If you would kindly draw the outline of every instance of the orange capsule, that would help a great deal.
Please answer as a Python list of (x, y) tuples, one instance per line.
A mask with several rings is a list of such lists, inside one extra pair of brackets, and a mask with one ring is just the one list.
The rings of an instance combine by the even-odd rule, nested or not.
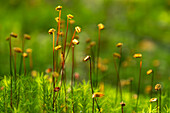
[(155, 87), (156, 92), (157, 91), (161, 89), (161, 85), (160, 84), (156, 84)]
[(83, 60), (84, 61), (88, 61), (90, 58), (90, 56), (86, 56)]
[(150, 102), (155, 102), (159, 99), (155, 98), (152, 98), (151, 97)]
[(99, 30), (100, 30), (104, 29), (104, 25), (101, 23), (99, 23), (98, 26)]
[(52, 28), (47, 32), (50, 34), (54, 33), (56, 30), (53, 28)]
[(55, 10), (60, 11), (62, 8), (62, 6), (57, 6), (55, 9)]
[(73, 15), (69, 14), (67, 16), (68, 19), (73, 19), (75, 17)]
[(118, 47), (122, 47), (123, 43), (119, 43), (115, 46)]
[(113, 55), (114, 57), (121, 58), (121, 55), (118, 53), (114, 53)]
[(73, 39), (72, 42), (74, 45), (78, 45), (79, 43), (80, 42), (76, 39)]
[(52, 68), (49, 68), (44, 71), (47, 73), (47, 74), (52, 72)]
[(93, 40), (90, 44), (91, 47), (96, 45), (96, 42), (94, 41)]
[(142, 56), (142, 54), (134, 54), (133, 57), (136, 58), (141, 58)]
[(61, 89), (59, 87), (55, 87), (54, 90), (54, 92), (57, 92)]
[(125, 103), (123, 101), (119, 104), (122, 106), (125, 106)]
[(63, 46), (59, 45), (55, 47), (55, 51), (56, 50), (62, 49), (60, 48)]
[(100, 92), (96, 92), (98, 93), (93, 93), (92, 98), (99, 97), (105, 96), (104, 95), (104, 94)]
[(27, 34), (24, 34), (24, 38), (28, 40), (32, 39), (31, 38), (31, 36)]
[(27, 57), (29, 55), (27, 53), (23, 53), (23, 57)]
[(70, 24), (74, 24), (75, 22), (75, 20), (70, 20), (70, 22), (69, 20)]
[(59, 22), (59, 17), (57, 17), (55, 18), (56, 22)]
[(28, 53), (32, 53), (32, 49), (31, 48), (27, 48), (29, 49), (26, 49), (27, 54)]
[(149, 75), (154, 71), (151, 69), (147, 71), (147, 75)]
[(81, 32), (81, 28), (78, 26), (76, 27), (75, 28), (76, 32), (79, 33)]
[(22, 51), (22, 49), (18, 47), (14, 47), (14, 51), (18, 53), (21, 53)]
[(12, 37), (17, 38), (18, 35), (15, 33), (13, 32), (9, 35)]

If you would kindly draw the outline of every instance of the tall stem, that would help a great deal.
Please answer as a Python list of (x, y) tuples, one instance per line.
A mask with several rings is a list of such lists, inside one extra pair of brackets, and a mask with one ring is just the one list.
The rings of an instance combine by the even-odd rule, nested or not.
[(23, 61), (24, 69), (24, 76), (26, 76), (26, 66), (25, 61), (25, 57), (23, 57)]
[(152, 92), (153, 87), (154, 77), (154, 70), (152, 73), (151, 86), (151, 97), (152, 99), (153, 90)]
[[(117, 80), (120, 90), (120, 98), (122, 102), (122, 91), (121, 86), (120, 79), (117, 67), (115, 59), (114, 60), (114, 64), (117, 75)], [(116, 95), (116, 99), (117, 101), (117, 97)]]
[(9, 42), (10, 54), (10, 69), (11, 81), (11, 104), (10, 102), (11, 108), (13, 107), (12, 104), (12, 79), (13, 75), (12, 70), (12, 55), (11, 42), (11, 37), (9, 38)]
[(58, 41), (60, 32), (60, 28), (61, 16), (61, 9), (59, 12), (59, 16), (58, 27), (57, 38), (56, 43), (56, 47), (58, 45)]
[(100, 38), (101, 38), (100, 34), (100, 30), (99, 28), (98, 40), (98, 44), (97, 57), (97, 65), (96, 69), (97, 67), (96, 74), (96, 80), (97, 82), (96, 83), (98, 87), (98, 71), (99, 59), (100, 47)]
[[(91, 64), (91, 57), (90, 59), (90, 79), (91, 85), (92, 95), (94, 93), (93, 89), (92, 80), (92, 72), (91, 67), (92, 69)], [(92, 113), (94, 113), (94, 98), (91, 100), (93, 100), (92, 109)]]
[(18, 79), (19, 79), (19, 83), (18, 94), (17, 107), (18, 107), (20, 99), (20, 78), (22, 70), (22, 65), (23, 59), (24, 45), (25, 38), (23, 38), (22, 41), (22, 51), (21, 55), (20, 62), (19, 74)]
[(66, 45), (68, 32), (68, 21), (69, 21), (67, 17), (67, 24), (66, 35), (64, 45), (64, 56), (63, 56), (65, 59), (65, 55)]
[(21, 76), (22, 68), (23, 55), (24, 49), (25, 38), (23, 38), (22, 41), (22, 51), (20, 63), (19, 76)]
[[(60, 33), (60, 29), (61, 17), (61, 10), (59, 11), (59, 15), (58, 28), (57, 35), (56, 45), (57, 47), (58, 43)], [(56, 71), (58, 71), (58, 50), (57, 52), (56, 50), (57, 54), (56, 57), (57, 55), (55, 62), (54, 60), (55, 64), (56, 66), (57, 64), (56, 68)]]
[(161, 88), (160, 91), (160, 95), (159, 100), (159, 104), (160, 110), (159, 108), (159, 113), (161, 113)]
[(157, 101), (157, 113), (158, 113), (159, 109), (158, 104), (158, 99)]
[(30, 69), (32, 72), (33, 66), (32, 55), (31, 51), (29, 54), (30, 65)]
[(139, 100), (140, 88), (141, 75), (142, 62), (142, 58), (141, 57), (140, 65), (139, 78), (138, 87), (137, 98), (136, 107), (136, 111), (137, 113), (138, 100)]
[[(55, 35), (53, 31), (53, 72), (55, 72), (55, 60), (54, 47)], [(54, 101), (55, 95), (55, 91), (53, 91), (53, 111), (54, 109)], [(53, 89), (55, 89), (55, 79), (53, 75)]]
[(72, 101), (73, 113), (74, 113), (74, 101), (73, 88), (73, 80), (74, 66), (74, 44), (72, 47), (72, 70), (71, 83), (71, 89), (72, 97)]
[(120, 70), (121, 64), (122, 52), (122, 47), (120, 47), (120, 56), (121, 56), (119, 60), (118, 73), (119, 80), (118, 83), (119, 81), (120, 93), (121, 97), (121, 101), (123, 101), (122, 98), (122, 90), (120, 80)]
[(15, 80), (15, 91), (16, 89), (16, 79), (17, 81), (16, 72), (16, 52), (14, 52), (14, 68)]
[(76, 30), (74, 32), (70, 43), (69, 46), (65, 59), (65, 61), (66, 61), (70, 48), (72, 44), (72, 40), (73, 40), (75, 36)]
[(121, 106), (122, 113), (124, 113), (123, 110), (123, 106)]

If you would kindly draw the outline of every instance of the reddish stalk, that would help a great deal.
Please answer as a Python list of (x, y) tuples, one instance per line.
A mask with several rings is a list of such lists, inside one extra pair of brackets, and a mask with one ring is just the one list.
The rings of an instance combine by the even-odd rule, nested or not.
[[(59, 10), (59, 15), (58, 28), (57, 35), (56, 45), (57, 47), (58, 43), (60, 33), (60, 29), (61, 17), (61, 10)], [(57, 55), (55, 62), (56, 67), (56, 71), (58, 71), (58, 50), (57, 52), (56, 50), (57, 54), (56, 57)]]
[(69, 46), (65, 59), (65, 61), (66, 61), (70, 48), (72, 44), (72, 40), (73, 40), (75, 36), (76, 30), (74, 32), (70, 43)]

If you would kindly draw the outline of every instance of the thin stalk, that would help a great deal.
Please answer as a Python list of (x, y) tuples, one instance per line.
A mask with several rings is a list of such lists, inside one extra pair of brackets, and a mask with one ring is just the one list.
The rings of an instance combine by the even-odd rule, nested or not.
[(61, 9), (59, 12), (59, 16), (58, 27), (57, 38), (56, 43), (56, 47), (58, 45), (58, 41), (60, 32), (60, 28), (61, 16)]
[(19, 80), (19, 84), (18, 93), (17, 106), (18, 107), (20, 99), (20, 78), (22, 71), (22, 66), (23, 58), (24, 46), (25, 38), (23, 38), (22, 41), (22, 51), (21, 55), (20, 62), (19, 74), (18, 78)]
[(62, 80), (64, 83), (64, 87), (65, 99), (66, 111), (67, 113), (67, 100), (66, 95), (67, 97), (66, 84), (66, 79), (64, 77), (64, 72), (62, 72)]
[[(117, 76), (117, 79), (118, 85), (120, 89), (120, 98), (122, 102), (122, 89), (121, 88), (120, 79), (117, 67), (116, 62), (114, 59), (114, 64)], [(116, 101), (117, 99), (117, 94), (116, 96)], [(118, 88), (118, 87), (117, 86), (117, 88)]]
[(130, 82), (130, 99), (132, 99), (132, 79)]
[[(55, 35), (53, 31), (53, 72), (55, 72), (55, 60), (54, 47)], [(53, 91), (53, 103), (52, 107), (53, 105), (53, 111), (54, 109), (54, 101), (55, 95), (55, 91)], [(53, 75), (53, 89), (55, 89), (55, 79)]]
[(31, 51), (29, 54), (30, 65), (30, 69), (32, 72), (33, 66), (32, 55)]
[(68, 23), (69, 19), (67, 17), (67, 24), (66, 35), (64, 43), (64, 51), (63, 56), (65, 59), (65, 55), (66, 45), (68, 32)]
[[(56, 45), (57, 47), (58, 43), (60, 33), (60, 29), (61, 17), (61, 10), (59, 11), (59, 15), (58, 28), (57, 35)], [(54, 67), (56, 67), (56, 71), (58, 71), (58, 56), (58, 51), (55, 52), (57, 52), (56, 59), (54, 62), (55, 62), (55, 66), (56, 64), (57, 66)]]
[(43, 94), (44, 92), (43, 98), (43, 102), (44, 100), (43, 105), (43, 113), (45, 113), (45, 84), (44, 75), (43, 78)]
[(18, 96), (17, 91), (17, 81), (16, 68), (16, 52), (14, 52), (14, 69), (15, 81), (15, 89), (16, 97), (15, 95), (16, 101), (18, 97), (16, 96)]
[(10, 101), (11, 108), (13, 108), (12, 101), (12, 80), (13, 76), (12, 67), (12, 55), (11, 42), (11, 37), (10, 36), (9, 41), (10, 55), (10, 68), (11, 82), (11, 93), (10, 98), (11, 96), (11, 103)]
[(14, 52), (14, 68), (15, 80), (15, 91), (16, 89), (16, 83), (17, 79), (16, 72), (16, 52)]
[[(89, 49), (91, 49), (91, 53), (92, 63), (92, 72), (94, 76), (95, 74), (95, 58), (94, 60), (95, 56), (94, 58), (94, 52), (92, 47)], [(92, 84), (94, 85), (98, 86), (95, 84), (96, 83), (96, 79), (95, 77), (94, 81), (95, 79), (95, 83)]]
[(157, 101), (157, 113), (158, 113), (159, 109), (158, 103), (158, 99)]
[[(92, 72), (91, 67), (92, 69), (91, 64), (91, 57), (90, 59), (90, 79), (91, 85), (92, 95), (94, 93), (93, 89), (92, 80)], [(94, 98), (91, 100), (93, 100), (92, 109), (92, 113), (94, 113)]]
[(122, 113), (124, 113), (123, 110), (123, 106), (121, 106)]
[[(68, 56), (69, 51), (72, 44), (72, 39), (73, 41), (76, 31), (77, 30), (75, 30), (70, 43), (68, 50), (66, 54), (66, 56), (64, 51), (63, 60), (63, 64), (61, 68), (60, 67), (59, 72), (61, 71), (62, 68), (62, 72), (64, 69), (63, 69), (65, 66), (65, 62)], [(62, 77), (61, 77), (61, 80), (64, 78)], [(61, 81), (61, 82), (62, 82), (62, 81)]]
[(4, 92), (4, 109), (5, 113), (7, 113), (6, 104), (6, 86), (3, 88), (5, 89)]
[(70, 48), (72, 44), (72, 40), (73, 40), (75, 36), (76, 30), (74, 32), (70, 43), (69, 46), (65, 59), (65, 61), (66, 61)]
[(25, 57), (23, 57), (23, 61), (24, 69), (24, 76), (26, 76), (26, 66), (25, 61)]
[(23, 38), (22, 41), (22, 51), (20, 63), (19, 75), (21, 75), (22, 69), (22, 67), (23, 55), (22, 55), (24, 51), (24, 46), (25, 38)]
[(160, 110), (159, 108), (159, 113), (161, 113), (161, 88), (159, 92), (160, 92), (159, 103), (159, 104)]
[(72, 69), (71, 82), (71, 89), (72, 97), (72, 101), (73, 113), (74, 113), (74, 101), (73, 88), (73, 80), (74, 66), (74, 44), (72, 47)]
[(97, 99), (95, 97), (95, 101), (97, 105), (97, 107), (99, 111), (99, 113), (100, 111), (101, 113), (100, 108), (97, 102)]
[(142, 57), (140, 61), (140, 67), (139, 76), (138, 89), (137, 96), (136, 109), (136, 113), (137, 111), (138, 103), (140, 91), (140, 87), (141, 75), (142, 62)]
[(122, 98), (122, 90), (120, 80), (120, 70), (121, 64), (122, 52), (122, 47), (120, 47), (120, 56), (121, 56), (119, 60), (118, 73), (119, 81), (118, 81), (120, 89), (121, 101), (123, 101)]
[(154, 70), (152, 73), (151, 86), (151, 97), (152, 99), (153, 90), (152, 92), (153, 87), (154, 77)]
[(98, 87), (98, 71), (99, 59), (100, 47), (100, 41), (101, 35), (100, 34), (100, 30), (99, 28), (98, 37), (98, 43), (97, 56), (97, 61), (96, 74), (96, 80), (97, 82), (96, 83)]
[(21, 54), (20, 63), (19, 74), (18, 78), (19, 80), (19, 84), (18, 93), (17, 106), (18, 107), (20, 99), (20, 78), (22, 70), (22, 64), (23, 58), (24, 46), (24, 42), (25, 38), (23, 38), (22, 41), (22, 50)]

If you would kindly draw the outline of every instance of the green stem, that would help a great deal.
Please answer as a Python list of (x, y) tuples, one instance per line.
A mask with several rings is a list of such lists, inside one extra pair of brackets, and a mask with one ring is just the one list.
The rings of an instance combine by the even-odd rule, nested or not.
[(100, 48), (100, 41), (101, 35), (100, 34), (100, 30), (99, 28), (98, 39), (98, 43), (97, 56), (97, 61), (96, 74), (96, 80), (97, 82), (96, 83), (98, 87), (98, 70), (99, 60)]
[(12, 55), (11, 42), (11, 38), (10, 36), (9, 40), (10, 54), (10, 68), (11, 82), (11, 93), (10, 98), (11, 96), (11, 103), (10, 101), (11, 109), (13, 107), (12, 104), (12, 79), (13, 75), (12, 68)]
[(139, 76), (138, 89), (137, 96), (136, 109), (136, 113), (137, 111), (138, 103), (140, 91), (140, 87), (141, 75), (142, 62), (142, 58), (141, 57), (140, 66)]
[(72, 97), (72, 101), (73, 113), (74, 113), (74, 101), (73, 88), (73, 81), (74, 67), (74, 44), (72, 47), (72, 69), (71, 82), (71, 89)]
[(152, 92), (153, 87), (154, 77), (154, 70), (152, 73), (151, 86), (151, 97), (152, 99), (153, 90)]

